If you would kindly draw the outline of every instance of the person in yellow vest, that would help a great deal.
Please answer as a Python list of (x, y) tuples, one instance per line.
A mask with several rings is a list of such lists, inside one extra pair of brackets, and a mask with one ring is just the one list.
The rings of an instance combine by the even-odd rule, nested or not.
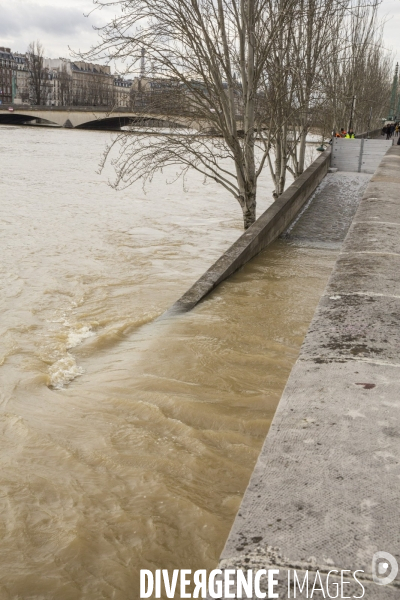
[(354, 139), (355, 137), (355, 135), (353, 129), (350, 129), (346, 135), (345, 136), (346, 139)]

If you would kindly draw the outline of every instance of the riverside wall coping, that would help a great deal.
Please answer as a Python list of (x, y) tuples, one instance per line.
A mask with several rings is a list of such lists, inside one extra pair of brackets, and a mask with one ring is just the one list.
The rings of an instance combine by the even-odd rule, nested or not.
[[(389, 552), (400, 564), (400, 177), (400, 146), (393, 146), (386, 154), (366, 189), (327, 286), (318, 306), (296, 363), (291, 373), (231, 531), (221, 556), (219, 569), (279, 569), (279, 598), (289, 598), (286, 583), (289, 569), (325, 575), (331, 570), (363, 570), (359, 577), (366, 589), (363, 597), (359, 584), (346, 584), (344, 597), (361, 597), (371, 600), (392, 600), (400, 598), (400, 572), (390, 585), (377, 585), (372, 578), (372, 556), (379, 551)], [(319, 592), (311, 596), (317, 598), (327, 597)], [(296, 598), (311, 597), (298, 592)]]
[(189, 311), (195, 306), (213, 289), (220, 283), (245, 264), (278, 237), (290, 224), (313, 193), (328, 171), (330, 164), (330, 148), (319, 156), (256, 221), (252, 226), (241, 235), (238, 239), (197, 281), (167, 312), (167, 315)]

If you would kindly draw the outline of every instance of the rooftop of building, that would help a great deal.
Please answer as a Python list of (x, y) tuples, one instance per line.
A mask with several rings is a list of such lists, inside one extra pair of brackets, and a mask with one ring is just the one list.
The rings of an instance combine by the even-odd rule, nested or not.
[(4, 60), (4, 59), (9, 60), (13, 60), (14, 58), (12, 53), (11, 52), (10, 48), (0, 47), (0, 58)]

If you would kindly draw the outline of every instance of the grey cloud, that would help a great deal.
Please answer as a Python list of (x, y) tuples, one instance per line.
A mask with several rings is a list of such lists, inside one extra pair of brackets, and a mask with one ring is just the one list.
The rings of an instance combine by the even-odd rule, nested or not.
[(36, 36), (42, 33), (70, 37), (82, 32), (80, 31), (90, 29), (94, 19), (88, 20), (83, 14), (82, 9), (75, 6), (65, 7), (50, 5), (42, 5), (19, 2), (7, 2), (0, 0), (0, 36), (8, 37), (18, 35), (24, 32), (27, 38), (31, 37), (34, 32)]

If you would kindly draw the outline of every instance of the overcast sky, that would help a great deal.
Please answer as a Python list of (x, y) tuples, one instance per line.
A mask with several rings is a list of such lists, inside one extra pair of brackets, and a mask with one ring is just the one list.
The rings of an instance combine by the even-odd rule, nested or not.
[[(91, 26), (98, 25), (112, 17), (112, 13), (101, 12), (97, 11), (89, 17), (85, 17), (83, 13), (89, 13), (93, 7), (92, 0), (16, 0), (0, 0), (0, 46), (10, 47), (14, 51), (25, 52), (30, 41), (39, 39), (43, 43), (46, 56), (54, 58), (70, 56), (68, 45), (77, 51), (89, 49), (90, 45), (96, 43), (97, 34)], [(393, 49), (396, 60), (400, 60), (400, 0), (383, 0), (380, 10), (380, 16), (388, 20), (385, 26), (385, 47)]]

